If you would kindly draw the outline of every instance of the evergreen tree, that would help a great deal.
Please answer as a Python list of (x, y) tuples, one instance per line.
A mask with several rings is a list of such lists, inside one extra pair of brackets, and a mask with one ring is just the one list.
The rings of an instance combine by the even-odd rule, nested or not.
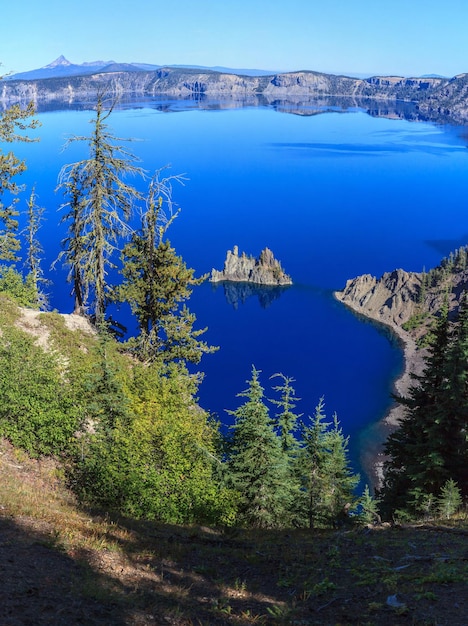
[(385, 448), (388, 459), (384, 467), (384, 484), (382, 492), (382, 509), (387, 515), (393, 510), (407, 508), (410, 502), (420, 501), (424, 493), (435, 493), (448, 477), (445, 473), (440, 455), (433, 447), (436, 442), (431, 442), (429, 432), (434, 423), (440, 418), (444, 385), (444, 372), (450, 333), (447, 301), (445, 301), (438, 318), (423, 375), (413, 377), (414, 383), (410, 388), (408, 397), (395, 397), (405, 408), (405, 413), (397, 430), (388, 437)]
[(64, 240), (65, 251), (62, 256), (71, 268), (77, 304), (92, 288), (93, 296), (92, 308), (97, 324), (103, 322), (108, 299), (109, 287), (107, 276), (108, 270), (114, 267), (114, 257), (119, 239), (128, 232), (128, 222), (131, 216), (134, 202), (141, 197), (135, 188), (125, 182), (125, 178), (130, 175), (141, 175), (143, 170), (135, 165), (136, 159), (129, 151), (115, 142), (124, 141), (112, 135), (106, 122), (113, 110), (113, 106), (105, 111), (102, 94), (98, 98), (92, 134), (88, 137), (76, 136), (69, 141), (86, 141), (89, 146), (89, 158), (64, 166), (59, 176), (59, 187), (69, 194), (70, 199), (66, 206), (71, 207), (67, 217), (71, 221), (68, 238)]
[(374, 524), (381, 521), (379, 513), (378, 499), (374, 498), (371, 494), (368, 485), (366, 484), (363, 494), (359, 500), (359, 504), (361, 508), (359, 515), (359, 519), (362, 523), (367, 524)]
[(239, 493), (238, 523), (251, 527), (262, 528), (280, 527), (289, 525), (289, 512), (291, 507), (290, 492), (288, 485), (288, 471), (280, 441), (275, 433), (264, 398), (264, 391), (259, 380), (259, 372), (253, 367), (247, 390), (238, 395), (247, 399), (245, 403), (232, 413), (235, 417), (229, 463), (230, 475), (234, 489)]
[(140, 359), (148, 361), (159, 359), (165, 362), (180, 360), (198, 363), (204, 353), (213, 352), (213, 348), (197, 338), (207, 329), (194, 330), (193, 326), (196, 320), (184, 303), (191, 295), (193, 286), (201, 283), (206, 277), (194, 278), (194, 270), (188, 268), (181, 257), (177, 256), (169, 241), (163, 239), (166, 231), (178, 213), (173, 206), (171, 181), (180, 177), (165, 178), (160, 180), (158, 171), (150, 186), (146, 210), (141, 217), (141, 229), (133, 234), (130, 242), (124, 247), (122, 255), (122, 274), (125, 282), (114, 290), (114, 299), (121, 302), (127, 301), (137, 318), (140, 330), (140, 336), (129, 342), (129, 347), (135, 348)]
[(339, 523), (347, 517), (350, 511), (354, 508), (355, 500), (354, 491), (360, 480), (360, 475), (352, 473), (349, 457), (349, 437), (345, 437), (341, 428), (336, 414), (334, 414), (332, 426), (325, 434), (323, 444), (326, 451), (323, 469), (323, 500), (328, 518), (334, 523)]
[(61, 222), (68, 222), (68, 236), (62, 240), (62, 249), (56, 261), (64, 260), (64, 264), (68, 266), (69, 270), (67, 281), (72, 283), (72, 293), (74, 297), (74, 314), (85, 315), (85, 304), (88, 298), (89, 285), (85, 274), (87, 258), (86, 248), (87, 238), (84, 228), (85, 218), (85, 200), (81, 192), (82, 185), (80, 168), (73, 168), (61, 183), (68, 200), (60, 208), (68, 208), (68, 212), (63, 217)]
[(352, 473), (348, 456), (348, 438), (344, 437), (335, 414), (332, 424), (325, 421), (324, 402), (322, 397), (315, 410), (315, 414), (310, 425), (302, 424), (301, 443), (301, 452), (298, 459), (299, 469), (302, 481), (302, 515), (309, 528), (334, 525), (349, 511), (354, 501), (353, 491), (359, 481), (359, 476)]
[[(30, 276), (24, 279), (21, 273), (14, 268), (15, 264), (19, 259), (19, 253), (21, 246), (18, 229), (19, 225), (18, 195), (24, 188), (14, 180), (26, 170), (26, 163), (17, 157), (11, 150), (6, 152), (0, 149), (0, 262), (5, 261), (0, 266), (0, 292), (6, 292), (16, 300), (22, 306), (37, 306), (37, 293)], [(10, 107), (0, 113), (0, 143), (26, 142), (37, 141), (27, 136), (24, 131), (35, 129), (39, 126), (39, 122), (33, 117), (36, 110), (31, 102), (26, 108), (22, 108), (17, 104)]]
[[(444, 394), (438, 417), (431, 426), (429, 433), (430, 441), (437, 442), (437, 449), (448, 479), (452, 479), (460, 485), (464, 496), (468, 496), (468, 295), (465, 291), (460, 299), (459, 309), (453, 335), (448, 350), (444, 371), (443, 390)], [(442, 477), (437, 486), (442, 488)]]
[(295, 435), (298, 430), (298, 421), (300, 417), (295, 411), (297, 399), (293, 385), (294, 379), (279, 373), (274, 375), (270, 378), (280, 378), (282, 382), (272, 388), (281, 395), (278, 400), (274, 398), (270, 401), (280, 409), (273, 419), (274, 428), (279, 439), (287, 470), (287, 482), (285, 487), (289, 492), (289, 499), (291, 503), (289, 514), (290, 525), (297, 526), (303, 525), (301, 514), (301, 503), (302, 497), (301, 486), (301, 477), (298, 471), (298, 458), (300, 454), (300, 447), (299, 442)]
[[(19, 260), (18, 253), (21, 247), (18, 235), (19, 220), (18, 222), (19, 211), (16, 206), (18, 199), (15, 197), (19, 192), (21, 188), (17, 183), (13, 181), (13, 178), (24, 172), (26, 168), (25, 164), (21, 161), (11, 152), (6, 155), (0, 153), (0, 222), (1, 226), (0, 233), (0, 260), (14, 262)], [(5, 191), (14, 197), (5, 205)]]
[(270, 378), (281, 378), (282, 383), (272, 388), (280, 394), (280, 400), (272, 399), (271, 401), (280, 408), (280, 412), (275, 417), (275, 421), (276, 429), (279, 435), (283, 452), (287, 454), (293, 454), (297, 451), (298, 445), (298, 441), (294, 434), (298, 430), (297, 422), (300, 416), (295, 413), (296, 403), (300, 399), (296, 397), (294, 388), (292, 385), (294, 378), (287, 377), (280, 373), (276, 373)]
[[(20, 241), (18, 235), (19, 224), (18, 220), (19, 212), (17, 208), (18, 199), (17, 195), (23, 188), (14, 180), (26, 170), (26, 163), (17, 157), (12, 151), (4, 152), (0, 149), (0, 261), (15, 262), (19, 260)], [(23, 110), (18, 104), (14, 105), (0, 113), (0, 143), (25, 142), (34, 141), (21, 131), (38, 128), (39, 122), (33, 118), (35, 111), (32, 102)]]
[(385, 466), (385, 477), (382, 495), (383, 509), (387, 514), (396, 509), (404, 509), (410, 513), (422, 513), (427, 507), (428, 497), (432, 502), (448, 479), (453, 479), (468, 490), (467, 464), (468, 460), (467, 432), (468, 424), (468, 309), (465, 296), (460, 303), (458, 318), (455, 323), (449, 323), (447, 302), (445, 303), (435, 329), (433, 340), (423, 375), (414, 377), (417, 383), (411, 387), (407, 398), (397, 398), (405, 407), (405, 414), (397, 430), (389, 436), (384, 450), (390, 456)]
[(31, 282), (37, 294), (37, 305), (42, 309), (46, 309), (48, 305), (48, 299), (46, 294), (44, 293), (43, 288), (49, 282), (44, 277), (41, 265), (41, 256), (44, 252), (41, 244), (37, 237), (37, 233), (41, 226), (45, 209), (37, 205), (35, 189), (33, 188), (27, 203), (27, 225), (25, 229), (25, 236), (27, 245), (25, 266)]
[(417, 303), (422, 310), (424, 310), (425, 300), (427, 294), (428, 284), (429, 279), (427, 274), (424, 268), (421, 274), (421, 281), (417, 297)]
[(443, 486), (438, 500), (438, 507), (440, 515), (448, 520), (460, 509), (463, 502), (460, 489), (459, 489), (457, 484), (453, 479), (449, 479)]
[(309, 426), (302, 423), (301, 442), (301, 452), (298, 461), (302, 485), (302, 514), (306, 524), (310, 528), (314, 528), (318, 521), (322, 521), (324, 516), (323, 511), (322, 490), (323, 468), (325, 464), (325, 457), (326, 453), (323, 442), (329, 423), (325, 422), (326, 417), (324, 413), (324, 401), (322, 397), (315, 410), (314, 418)]
[(468, 247), (464, 246), (459, 248), (456, 252), (455, 264), (455, 268), (459, 271), (462, 271), (466, 269), (467, 265), (467, 248)]

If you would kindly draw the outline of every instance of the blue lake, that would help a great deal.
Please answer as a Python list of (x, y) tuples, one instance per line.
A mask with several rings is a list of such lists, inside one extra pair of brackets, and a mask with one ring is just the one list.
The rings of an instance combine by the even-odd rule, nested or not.
[[(149, 172), (171, 163), (171, 173), (187, 175), (186, 185), (174, 187), (174, 198), (183, 210), (169, 232), (170, 241), (198, 275), (222, 267), (226, 252), (235, 245), (256, 256), (265, 245), (271, 248), (295, 283), (268, 303), (254, 295), (235, 306), (226, 299), (223, 286), (206, 283), (195, 290), (190, 303), (201, 327), (208, 326), (206, 341), (221, 347), (216, 354), (204, 358), (199, 368), (206, 373), (199, 394), (200, 404), (228, 424), (231, 418), (224, 409), (236, 409), (241, 400), (235, 395), (245, 389), (253, 365), (260, 369), (267, 395), (271, 395), (271, 376), (278, 371), (295, 378), (300, 412), (310, 415), (322, 395), (329, 417), (336, 411), (345, 432), (351, 436), (352, 455), (357, 465), (359, 433), (369, 424), (381, 418), (389, 406), (392, 381), (401, 368), (401, 353), (383, 332), (357, 318), (333, 299), (332, 291), (343, 288), (346, 280), (362, 273), (381, 274), (399, 267), (417, 271), (435, 266), (449, 251), (468, 242), (467, 212), (468, 162), (466, 129), (371, 116), (358, 109), (322, 112), (305, 108), (292, 114), (265, 107), (218, 108), (170, 101), (135, 103), (114, 112), (108, 122), (116, 136), (139, 139), (129, 146)], [(40, 234), (46, 253), (44, 268), (53, 282), (51, 305), (62, 312), (71, 311), (71, 300), (63, 271), (47, 271), (60, 249), (60, 194), (54, 193), (60, 166), (86, 156), (85, 144), (62, 150), (68, 135), (89, 135), (92, 112), (69, 110), (40, 113), (40, 143), (14, 146), (15, 151), (26, 159), (29, 169), (22, 182), (36, 185), (39, 204), (47, 208), (47, 220)]]

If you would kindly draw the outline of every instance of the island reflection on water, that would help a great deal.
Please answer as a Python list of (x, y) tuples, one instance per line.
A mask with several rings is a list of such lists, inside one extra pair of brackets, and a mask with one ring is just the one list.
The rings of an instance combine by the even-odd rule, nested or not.
[(257, 297), (260, 305), (262, 309), (266, 309), (288, 289), (291, 285), (281, 286), (264, 285), (246, 282), (221, 281), (216, 283), (212, 283), (213, 292), (217, 290), (219, 286), (222, 286), (227, 303), (237, 310), (239, 306), (245, 304), (248, 298), (253, 297)]

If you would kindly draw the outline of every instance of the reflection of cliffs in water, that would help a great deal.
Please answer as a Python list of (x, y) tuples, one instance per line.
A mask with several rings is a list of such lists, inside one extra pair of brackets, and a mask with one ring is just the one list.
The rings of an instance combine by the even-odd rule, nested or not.
[(303, 116), (313, 116), (328, 112), (344, 113), (354, 109), (360, 109), (375, 117), (386, 117), (394, 119), (401, 119), (414, 120), (421, 119), (416, 103), (387, 100), (379, 100), (364, 97), (328, 96), (321, 97), (301, 97), (276, 99), (262, 97), (263, 104), (274, 109), (279, 112)]
[(265, 309), (271, 305), (276, 300), (288, 289), (288, 286), (281, 286), (261, 285), (244, 282), (238, 282), (224, 281), (217, 283), (213, 283), (213, 290), (217, 289), (219, 285), (222, 285), (226, 301), (236, 309), (241, 305), (245, 303), (248, 298), (253, 296), (257, 297), (261, 307)]
[[(319, 115), (331, 112), (344, 113), (354, 109), (362, 110), (372, 117), (442, 123), (464, 123), (464, 119), (452, 118), (447, 111), (431, 110), (423, 110), (417, 103), (357, 97), (290, 97), (278, 98), (260, 95), (256, 96), (221, 98), (212, 98), (203, 94), (191, 94), (190, 96), (165, 98), (156, 96), (152, 97), (120, 97), (116, 109), (129, 109), (146, 108), (165, 113), (171, 113), (194, 109), (211, 111), (236, 109), (248, 107), (262, 107), (271, 108), (278, 112), (306, 117)], [(77, 95), (66, 99), (60, 95), (44, 100), (35, 100), (37, 113), (67, 110), (92, 110), (95, 106), (95, 94), (87, 94), (87, 98)], [(5, 110), (8, 106), (7, 102), (2, 102), (0, 97), (0, 110)]]

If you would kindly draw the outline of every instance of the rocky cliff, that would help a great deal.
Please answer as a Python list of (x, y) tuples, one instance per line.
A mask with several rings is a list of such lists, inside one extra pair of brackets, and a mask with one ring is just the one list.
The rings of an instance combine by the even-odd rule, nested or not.
[(407, 321), (415, 314), (419, 295), (421, 290), (421, 274), (409, 272), (400, 269), (385, 274), (379, 279), (368, 274), (347, 281), (344, 290), (335, 293), (336, 298), (351, 308), (356, 312), (380, 322), (391, 326), (395, 325), (400, 326)]
[(401, 327), (408, 328), (408, 323), (417, 315), (421, 323), (409, 325), (413, 327), (408, 337), (412, 335), (417, 339), (427, 331), (427, 324), (423, 324), (424, 319), (431, 319), (436, 316), (446, 298), (451, 311), (456, 311), (462, 294), (468, 289), (468, 247), (462, 247), (443, 260), (439, 266), (427, 272), (415, 273), (397, 269), (378, 278), (367, 274), (348, 280), (343, 290), (334, 293), (336, 298), (357, 313), (391, 327), (400, 334), (406, 331)]
[(268, 102), (279, 100), (313, 99), (328, 96), (357, 99), (371, 99), (375, 101), (401, 101), (417, 103), (426, 118), (440, 120), (441, 116), (448, 120), (463, 123), (468, 123), (468, 74), (462, 74), (451, 79), (433, 78), (376, 77), (361, 79), (309, 71), (302, 71), (259, 76), (240, 75), (214, 71), (183, 68), (160, 68), (152, 71), (140, 70), (134, 67), (127, 71), (122, 71), (122, 65), (110, 65), (104, 70), (89, 75), (89, 70), (81, 75), (30, 80), (4, 80), (0, 86), (0, 103), (4, 106), (33, 100), (37, 105), (53, 101), (77, 102), (96, 97), (96, 93), (104, 88), (109, 96), (142, 97), (154, 97), (162, 95), (183, 98), (191, 97), (264, 99)]
[(236, 282), (249, 282), (262, 285), (271, 285), (275, 286), (292, 284), (291, 278), (284, 272), (279, 261), (275, 259), (272, 251), (267, 248), (263, 249), (258, 259), (243, 253), (239, 255), (238, 247), (234, 246), (233, 251), (228, 251), (224, 265), (224, 269), (220, 271), (213, 269), (210, 278), (211, 282), (231, 281)]

